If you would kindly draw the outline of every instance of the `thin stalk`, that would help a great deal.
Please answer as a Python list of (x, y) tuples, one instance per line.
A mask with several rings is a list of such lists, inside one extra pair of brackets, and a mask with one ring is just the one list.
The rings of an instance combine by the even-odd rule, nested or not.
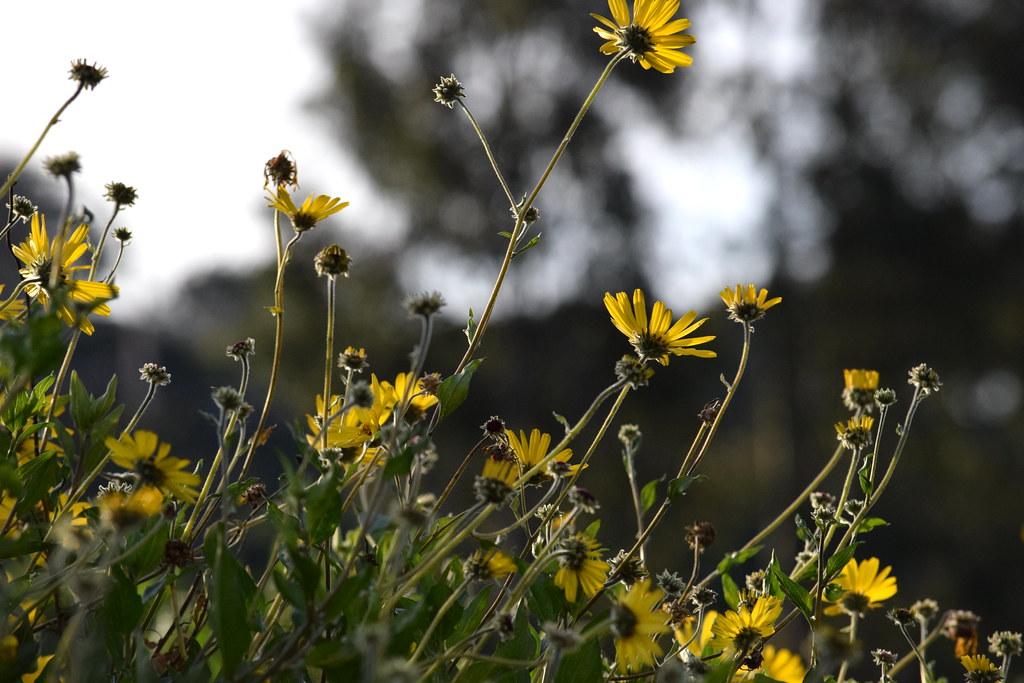
[[(336, 277), (330, 274), (327, 278), (326, 296), (327, 314), (326, 328), (325, 359), (323, 387), (323, 404), (322, 425), (327, 425), (331, 401), (331, 390), (335, 318)], [(321, 448), (326, 450), (328, 443), (328, 429), (322, 429)]]
[(525, 216), (571, 141), (577, 129), (614, 68), (623, 57), (621, 53), (609, 60), (598, 79), (581, 106), (534, 188), (519, 207), (516, 221), (510, 237), (508, 246), (490, 295), (466, 352), (455, 370), (455, 375), (465, 368), (474, 355), (481, 342), (514, 254), (520, 232), (524, 225)]
[(465, 114), (482, 145), (486, 155), (512, 209), (516, 210), (516, 202), (508, 184), (499, 168), (498, 164), (485, 135), (474, 116), (461, 98), (456, 101)]
[[(851, 646), (855, 643), (858, 623), (858, 617), (856, 613), (852, 613), (850, 616), (849, 637), (849, 642)], [(848, 658), (843, 660), (837, 676), (836, 683), (843, 683), (845, 680), (848, 668), (849, 660)]]
[(438, 609), (434, 617), (421, 638), (413, 654), (409, 660), (409, 664), (414, 664), (422, 653), (434, 632), (441, 621), (448, 611), (455, 603), (470, 583), (470, 579), (466, 578), (460, 583), (442, 605)]

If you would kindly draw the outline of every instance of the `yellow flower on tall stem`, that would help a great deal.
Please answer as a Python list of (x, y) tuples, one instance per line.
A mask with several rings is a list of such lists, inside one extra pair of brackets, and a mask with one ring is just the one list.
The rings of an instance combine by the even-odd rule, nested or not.
[(301, 205), (297, 206), (284, 186), (279, 186), (276, 193), (268, 196), (268, 206), (279, 211), (288, 217), (297, 233), (305, 232), (315, 227), (319, 222), (349, 206), (349, 202), (344, 202), (339, 199), (326, 195), (308, 196)]
[(691, 56), (682, 52), (681, 48), (691, 45), (696, 41), (692, 35), (680, 33), (690, 27), (690, 21), (684, 18), (672, 19), (679, 7), (679, 0), (634, 0), (632, 20), (625, 0), (608, 0), (612, 19), (594, 13), (590, 15), (603, 25), (592, 29), (606, 41), (600, 48), (601, 53), (608, 55), (622, 54), (646, 69), (653, 68), (662, 73), (671, 73), (678, 67), (689, 67), (693, 61)]
[[(89, 265), (74, 265), (88, 250), (88, 225), (80, 225), (65, 240), (57, 237), (51, 241), (47, 232), (45, 216), (37, 212), (32, 217), (29, 237), (23, 242), (13, 247), (14, 256), (23, 264), (19, 271), (23, 278), (25, 293), (45, 304), (51, 299), (50, 285), (53, 274), (54, 260), (59, 259), (57, 270), (57, 287), (64, 289), (71, 301), (85, 306), (90, 312), (109, 317), (111, 310), (105, 302), (117, 296), (118, 288), (108, 283), (75, 278), (74, 274), (82, 270), (89, 270)], [(68, 326), (77, 325), (85, 334), (92, 334), (94, 326), (85, 316), (79, 317), (66, 302), (59, 302), (57, 310), (58, 318)]]
[[(520, 430), (518, 435), (511, 429), (505, 430), (508, 441), (523, 470), (528, 470), (540, 462), (547, 454), (551, 444), (551, 435), (534, 428), (528, 436), (525, 431)], [(567, 448), (560, 451), (552, 457), (552, 462), (568, 463), (574, 451)], [(567, 473), (574, 474), (580, 469), (580, 465), (570, 465)]]
[(667, 309), (662, 301), (656, 301), (648, 318), (644, 293), (639, 289), (635, 289), (631, 301), (625, 292), (619, 292), (613, 296), (607, 291), (604, 296), (604, 303), (616, 328), (625, 335), (643, 360), (656, 360), (663, 365), (668, 365), (669, 355), (709, 358), (717, 357), (712, 350), (692, 348), (714, 340), (716, 336), (686, 337), (707, 322), (707, 318), (696, 320), (696, 313), (691, 311), (672, 323), (672, 309)]
[(580, 589), (588, 599), (596, 594), (603, 585), (609, 569), (609, 564), (601, 558), (601, 547), (596, 538), (583, 533), (579, 533), (562, 540), (559, 546), (560, 566), (555, 575), (553, 581), (556, 586), (562, 589), (568, 602), (575, 602)]
[(782, 606), (779, 600), (771, 596), (759, 596), (752, 607), (745, 604), (734, 611), (730, 610), (718, 616), (713, 623), (712, 630), (714, 637), (712, 642), (715, 647), (730, 652), (749, 654), (761, 641), (774, 633), (774, 626), (782, 612)]
[(151, 486), (162, 490), (185, 502), (194, 502), (197, 494), (195, 487), (200, 481), (197, 475), (186, 470), (190, 463), (184, 459), (170, 456), (170, 444), (160, 443), (156, 434), (150, 431), (140, 430), (133, 435), (125, 434), (120, 439), (108, 438), (105, 444), (110, 451), (113, 462), (123, 468), (135, 472), (138, 487)]
[(677, 642), (680, 646), (686, 646), (689, 652), (696, 657), (702, 657), (705, 648), (711, 643), (713, 636), (713, 625), (718, 615), (717, 611), (712, 610), (704, 613), (699, 634), (694, 638), (694, 633), (696, 626), (697, 617), (693, 616), (689, 617), (681, 624), (674, 629), (674, 635)]
[(767, 311), (782, 301), (782, 297), (775, 297), (768, 299), (768, 289), (762, 288), (758, 291), (754, 284), (749, 284), (745, 286), (737, 284), (734, 288), (724, 288), (720, 295), (728, 310), (730, 319), (740, 323), (751, 323), (763, 317)]
[(844, 591), (832, 604), (825, 609), (826, 614), (833, 615), (844, 613), (855, 615), (863, 615), (867, 610), (879, 608), (882, 602), (897, 594), (897, 579), (890, 575), (892, 568), (886, 567), (880, 571), (880, 560), (873, 557), (858, 563), (854, 558), (848, 562), (834, 582)]
[(670, 630), (665, 612), (656, 609), (664, 594), (659, 588), (652, 588), (650, 579), (644, 579), (633, 584), (616, 602), (612, 609), (612, 630), (615, 636), (616, 667), (621, 672), (639, 670), (652, 666), (663, 651), (656, 639), (659, 635)]

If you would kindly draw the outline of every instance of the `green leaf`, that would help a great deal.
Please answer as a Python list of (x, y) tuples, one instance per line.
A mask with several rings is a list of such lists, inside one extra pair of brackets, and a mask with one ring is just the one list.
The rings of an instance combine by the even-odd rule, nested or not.
[(600, 647), (596, 638), (592, 638), (574, 651), (566, 653), (562, 657), (554, 679), (556, 683), (589, 683), (593, 681), (599, 681), (603, 679), (603, 671)]
[(108, 630), (119, 635), (125, 635), (132, 632), (143, 614), (143, 604), (135, 585), (118, 566), (113, 566), (110, 575), (113, 580), (110, 588), (104, 598), (99, 611), (100, 618)]
[(782, 683), (782, 682), (758, 672), (754, 677), (754, 683)]
[(306, 521), (307, 530), (312, 544), (319, 544), (328, 538), (333, 532), (340, 522), (341, 495), (337, 485), (337, 470), (332, 468), (329, 476), (323, 478), (310, 489), (305, 503)]
[(866, 498), (870, 498), (873, 491), (873, 486), (870, 480), (870, 469), (873, 456), (869, 454), (864, 460), (864, 463), (858, 471), (858, 479), (860, 487)]
[(532, 238), (523, 246), (518, 248), (514, 251), (513, 256), (518, 256), (537, 245), (541, 239), (542, 233), (539, 233)]
[(732, 609), (736, 611), (739, 601), (739, 593), (738, 586), (728, 573), (721, 574), (721, 580), (723, 591), (723, 598), (728, 606)]
[(211, 568), (212, 578), (208, 585), (209, 610), (211, 626), (217, 640), (225, 674), (229, 677), (235, 672), (245, 656), (252, 639), (252, 630), (248, 617), (248, 599), (255, 593), (256, 585), (244, 568), (225, 546), (219, 525), (207, 535), (204, 545), (206, 559)]
[(651, 481), (644, 485), (640, 493), (640, 499), (642, 511), (646, 512), (655, 504), (657, 497), (657, 490), (658, 486), (664, 478), (664, 476)]
[(463, 331), (467, 339), (467, 343), (471, 343), (474, 336), (475, 336), (477, 328), (477, 323), (474, 317), (474, 313), (472, 308), (469, 308), (467, 324)]
[(388, 460), (384, 469), (384, 474), (385, 478), (389, 478), (406, 474), (411, 471), (411, 469), (415, 453), (415, 449), (411, 448), (406, 448)]
[(837, 552), (829, 559), (826, 565), (825, 578), (828, 580), (837, 575), (853, 557), (860, 542), (856, 542)]
[(667, 496), (670, 502), (675, 502), (678, 498), (682, 497), (690, 486), (695, 483), (707, 479), (706, 475), (690, 475), (671, 480), (668, 484), (667, 492)]
[(481, 589), (464, 610), (461, 618), (448, 639), (452, 643), (460, 641), (466, 637), (478, 626), (480, 621), (490, 604), (494, 586), (488, 585)]
[(553, 417), (559, 424), (563, 426), (566, 434), (567, 434), (571, 431), (571, 427), (567, 419), (562, 415), (558, 413), (553, 411)]
[(457, 409), (465, 400), (468, 395), (471, 379), (483, 359), (474, 359), (468, 363), (462, 371), (445, 379), (439, 386), (436, 394), (440, 403), (439, 421), (443, 419)]
[(781, 568), (777, 561), (773, 561), (771, 567), (771, 571), (785, 595), (788, 597), (795, 607), (799, 609), (804, 616), (808, 621), (812, 620), (814, 607), (813, 600), (808, 591), (802, 586), (791, 579)]
[(508, 231), (501, 231), (496, 234), (510, 240), (511, 236), (512, 238), (512, 233)]
[(868, 532), (876, 528), (890, 525), (887, 521), (881, 518), (875, 517), (870, 517), (862, 520), (857, 527), (857, 533), (860, 534)]
[(531, 612), (539, 618), (541, 623), (548, 621), (554, 622), (558, 621), (559, 617), (566, 612), (567, 608), (563, 591), (554, 585), (550, 577), (542, 574), (530, 587), (527, 597), (527, 604)]
[(720, 573), (725, 573), (732, 567), (741, 565), (759, 553), (763, 546), (761, 545), (756, 545), (743, 550), (728, 553), (718, 564), (716, 570)]

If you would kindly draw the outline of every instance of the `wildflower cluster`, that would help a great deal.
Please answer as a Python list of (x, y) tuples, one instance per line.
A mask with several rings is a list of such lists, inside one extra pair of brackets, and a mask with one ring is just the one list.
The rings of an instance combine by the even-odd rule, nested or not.
[[(466, 402), (492, 312), (515, 256), (538, 244), (536, 199), (612, 70), (628, 61), (665, 74), (693, 63), (684, 49), (695, 42), (674, 0), (609, 0), (610, 18), (595, 14), (607, 64), (544, 172), (528, 192), (513, 195), (455, 75), (441, 77), (433, 97), (447, 108), (464, 110), (509, 201), (507, 249), (489, 300), (468, 326), (463, 359), (447, 373), (428, 372), (433, 332), (446, 301), (439, 291), (414, 294), (405, 305), (419, 331), (407, 370), (385, 375), (358, 340), (336, 345), (336, 294), (360, 269), (344, 247), (332, 243), (307, 260), (325, 290), (322, 382), (308, 390), (308, 408), (277, 480), (250, 476), (257, 458), (271, 459), (268, 420), (286, 348), (285, 275), (304, 236), (332, 222), (349, 203), (326, 193), (297, 199), (298, 167), (293, 155), (282, 151), (264, 165), (268, 222), (277, 240), (272, 340), (226, 339), (221, 363), (238, 371), (237, 382), (214, 388), (202, 403), (217, 407), (208, 451), (183, 453), (145, 425), (149, 406), (163, 398), (172, 373), (162, 364), (144, 361), (138, 372), (146, 395), (130, 414), (118, 403), (116, 380), (94, 395), (71, 368), (80, 339), (114, 311), (116, 270), (132, 234), (115, 230), (121, 253), (110, 272), (98, 272), (112, 218), (140, 200), (136, 188), (118, 181), (105, 186), (113, 215), (94, 247), (85, 221), (74, 211), (52, 230), (32, 199), (12, 193), (37, 144), (3, 185), (18, 283), (0, 304), (0, 594), (7, 615), (0, 623), (0, 680), (101, 680), (350, 681), (626, 680), (802, 681), (807, 673), (845, 683), (857, 640), (857, 625), (891, 605), (899, 589), (893, 569), (867, 551), (865, 536), (884, 521), (871, 515), (905, 453), (914, 413), (943, 386), (935, 369), (920, 364), (908, 373), (913, 390), (892, 451), (881, 448), (897, 391), (881, 387), (874, 369), (846, 369), (837, 408), (851, 411), (834, 426), (839, 443), (807, 490), (742, 546), (717, 560), (716, 526), (684, 505), (685, 491), (701, 482), (722, 421), (730, 417), (753, 347), (753, 322), (768, 327), (782, 298), (748, 283), (721, 289), (722, 308), (709, 315), (675, 312), (640, 289), (605, 293), (603, 303), (623, 348), (604, 362), (609, 384), (574, 421), (558, 416), (565, 431), (489, 417), (464, 455), (443, 446), (437, 426)], [(686, 447), (663, 475), (642, 485), (636, 464), (643, 456), (642, 426), (615, 423), (622, 405), (661, 374), (714, 372), (700, 361), (717, 358), (716, 335), (701, 334), (712, 316), (738, 323), (743, 345), (722, 397), (691, 408), (690, 425), (672, 425)], [(1022, 654), (1019, 632), (991, 632), (983, 655), (977, 616), (965, 611), (946, 612), (928, 598), (890, 611), (894, 639), (870, 650), (884, 683), (908, 665), (907, 644), (928, 681), (936, 678), (925, 652), (944, 633), (952, 642), (968, 683), (1006, 681), (1011, 661)], [(617, 432), (632, 511), (611, 510), (637, 526), (625, 546), (612, 545), (598, 515), (608, 510), (582, 481), (605, 456)], [(50, 157), (43, 166), (71, 192), (83, 163), (74, 153)], [(769, 534), (794, 519), (802, 550), (794, 557), (764, 547)], [(677, 567), (654, 566), (647, 544), (667, 531), (681, 550)], [(76, 96), (106, 80), (107, 69), (78, 60), (70, 68)], [(810, 637), (809, 660), (772, 640), (784, 630), (798, 631), (801, 616)], [(440, 457), (460, 463), (440, 491), (429, 490), (426, 476)], [(661, 525), (672, 504), (697, 520), (671, 532)], [(826, 491), (829, 474), (843, 463), (847, 469), (842, 487)], [(254, 396), (257, 373), (266, 390)], [(809, 503), (812, 525), (800, 517)]]

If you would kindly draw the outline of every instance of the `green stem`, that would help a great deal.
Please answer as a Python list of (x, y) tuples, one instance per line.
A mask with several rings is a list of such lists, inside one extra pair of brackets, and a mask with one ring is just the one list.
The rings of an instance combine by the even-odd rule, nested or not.
[(474, 116), (461, 99), (456, 101), (465, 114), (482, 145), (486, 155), (512, 209), (516, 210), (516, 202), (508, 184), (500, 170), (495, 157), (484, 133)]
[(335, 314), (336, 279), (333, 275), (327, 277), (327, 310), (325, 356), (324, 376), (323, 381), (323, 413), (321, 417), (324, 426), (322, 430), (321, 447), (326, 450), (328, 443), (328, 430), (326, 426), (328, 422), (328, 415), (331, 405), (331, 385), (332, 375)]
[(460, 596), (470, 583), (470, 579), (466, 578), (455, 589), (447, 599), (438, 609), (434, 617), (421, 638), (413, 654), (409, 660), (409, 664), (414, 664), (422, 653), (434, 632), (449, 609), (453, 606)]

